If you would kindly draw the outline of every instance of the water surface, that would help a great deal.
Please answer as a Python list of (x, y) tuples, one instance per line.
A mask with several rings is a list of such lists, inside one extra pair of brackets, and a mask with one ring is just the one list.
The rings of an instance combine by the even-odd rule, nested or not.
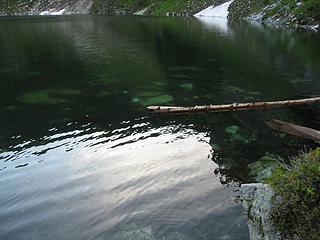
[(310, 141), (280, 134), (268, 129), (265, 122), (274, 117), (319, 129), (318, 107), (307, 107), (235, 113), (184, 115), (148, 115), (144, 107), (150, 105), (191, 105), (268, 100), (291, 99), (318, 95), (320, 87), (320, 36), (312, 33), (275, 29), (243, 23), (228, 23), (221, 19), (77, 16), (63, 17), (0, 18), (0, 239), (165, 239), (180, 240), (234, 239), (241, 240), (248, 239), (246, 216), (237, 200), (240, 183), (250, 181), (247, 165), (270, 153), (286, 157), (313, 145)]

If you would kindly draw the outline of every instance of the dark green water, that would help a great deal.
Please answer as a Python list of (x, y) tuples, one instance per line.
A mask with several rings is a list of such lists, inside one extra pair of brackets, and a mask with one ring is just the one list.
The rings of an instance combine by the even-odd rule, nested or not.
[(172, 105), (188, 105), (302, 98), (320, 94), (320, 36), (316, 34), (268, 28), (240, 23), (229, 24), (220, 20), (199, 20), (191, 18), (87, 17), (0, 18), (0, 239), (105, 239), (109, 240), (148, 239), (192, 240), (223, 239), (245, 240), (249, 238), (245, 215), (240, 204), (236, 202), (240, 183), (250, 181), (247, 165), (270, 153), (286, 157), (313, 145), (309, 141), (279, 134), (267, 128), (265, 122), (273, 118), (291, 121), (319, 129), (319, 107), (309, 107), (235, 113), (160, 116), (147, 114), (145, 107), (152, 104)]

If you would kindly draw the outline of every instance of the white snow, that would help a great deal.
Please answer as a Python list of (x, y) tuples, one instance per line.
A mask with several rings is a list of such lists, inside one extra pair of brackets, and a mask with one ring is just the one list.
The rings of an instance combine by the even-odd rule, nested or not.
[(41, 16), (48, 15), (63, 15), (65, 11), (65, 9), (59, 10), (61, 11), (57, 11), (54, 9), (49, 9), (51, 10), (41, 12), (39, 15), (43, 15)]
[(62, 10), (54, 12), (51, 12), (51, 15), (63, 15), (63, 14), (65, 11), (65, 9), (62, 9)]
[(231, 4), (234, 0), (232, 0), (215, 7), (214, 6), (210, 6), (207, 8), (203, 10), (198, 13), (197, 13), (193, 16), (200, 17), (218, 17), (227, 18), (229, 13), (228, 9)]
[(38, 15), (42, 15), (42, 16), (46, 15), (50, 15), (50, 11), (44, 11), (42, 12)]
[(311, 27), (312, 30), (317, 31), (319, 28), (319, 23), (318, 25), (312, 26)]
[(139, 11), (135, 12), (134, 15), (140, 15), (138, 16), (143, 15), (144, 15), (148, 9), (150, 7), (148, 6), (144, 8)]

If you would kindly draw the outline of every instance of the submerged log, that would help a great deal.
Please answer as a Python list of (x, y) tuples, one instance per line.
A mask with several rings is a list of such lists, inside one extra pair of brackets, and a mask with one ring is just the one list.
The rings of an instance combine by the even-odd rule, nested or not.
[(239, 111), (255, 109), (262, 109), (279, 108), (284, 107), (319, 103), (320, 101), (320, 96), (315, 98), (311, 98), (295, 100), (276, 101), (268, 102), (263, 102), (241, 103), (236, 103), (220, 105), (208, 105), (188, 107), (166, 106), (151, 106), (147, 107), (148, 111), (154, 113), (187, 113), (210, 112), (220, 112), (235, 111)]
[(320, 131), (310, 128), (301, 126), (294, 124), (282, 121), (275, 119), (274, 119), (267, 123), (269, 127), (275, 130), (279, 131), (292, 135), (309, 139), (313, 140), (317, 142), (320, 142)]

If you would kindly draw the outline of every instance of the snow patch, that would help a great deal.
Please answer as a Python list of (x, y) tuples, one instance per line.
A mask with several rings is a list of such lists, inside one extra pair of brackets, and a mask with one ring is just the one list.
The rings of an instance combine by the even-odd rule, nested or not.
[(50, 15), (55, 15), (55, 16), (59, 15), (63, 15), (65, 11), (65, 9), (59, 10), (61, 11), (57, 11), (54, 9), (49, 9), (51, 10), (44, 11), (39, 14), (39, 15), (43, 16)]
[(312, 26), (311, 25), (311, 30), (318, 31), (319, 29), (319, 23), (318, 25)]
[(232, 0), (215, 7), (213, 5), (203, 10), (198, 13), (197, 13), (193, 16), (200, 17), (218, 17), (227, 18), (229, 13), (228, 8), (229, 10), (229, 7), (234, 0)]
[(149, 7), (150, 6), (148, 6), (144, 8), (139, 11), (135, 12), (134, 15), (138, 15), (139, 16), (144, 15), (147, 11)]

